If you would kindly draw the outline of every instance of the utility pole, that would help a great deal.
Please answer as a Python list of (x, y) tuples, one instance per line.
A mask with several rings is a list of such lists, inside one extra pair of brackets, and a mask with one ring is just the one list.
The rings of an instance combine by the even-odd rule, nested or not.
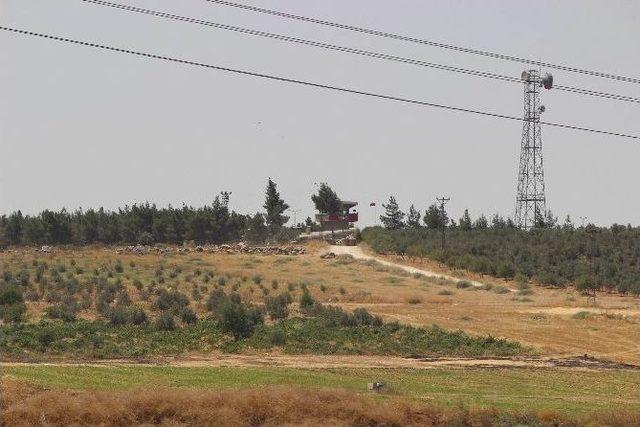
[(439, 198), (435, 199), (440, 203), (441, 219), (442, 222), (441, 247), (444, 252), (446, 240), (445, 239), (445, 232), (447, 224), (445, 219), (446, 217), (445, 208), (445, 204), (451, 199), (448, 197), (443, 197)]

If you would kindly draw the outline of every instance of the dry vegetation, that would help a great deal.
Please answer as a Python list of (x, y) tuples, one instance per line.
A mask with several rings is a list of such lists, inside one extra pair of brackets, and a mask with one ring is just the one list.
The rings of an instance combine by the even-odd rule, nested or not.
[[(447, 329), (461, 329), (473, 334), (486, 334), (516, 340), (539, 349), (544, 355), (589, 355), (631, 363), (638, 363), (637, 343), (640, 336), (640, 320), (636, 309), (637, 297), (602, 294), (595, 299), (583, 296), (571, 289), (552, 289), (534, 285), (524, 292), (500, 292), (506, 288), (517, 289), (515, 284), (491, 279), (491, 289), (461, 288), (452, 283), (413, 275), (371, 262), (356, 261), (348, 257), (324, 260), (319, 257), (318, 247), (312, 247), (307, 255), (294, 257), (282, 256), (260, 256), (192, 253), (183, 255), (116, 255), (112, 249), (73, 249), (45, 255), (23, 250), (2, 254), (5, 269), (16, 271), (23, 266), (31, 267), (34, 260), (45, 261), (51, 266), (62, 264), (82, 271), (81, 275), (92, 275), (94, 270), (117, 263), (123, 266), (122, 279), (133, 303), (141, 306), (153, 314), (153, 300), (144, 292), (154, 285), (182, 291), (191, 301), (190, 306), (198, 316), (206, 315), (206, 295), (215, 288), (235, 289), (245, 301), (261, 304), (266, 295), (275, 295), (287, 289), (297, 301), (304, 283), (317, 301), (339, 305), (349, 310), (362, 306), (387, 320), (416, 325), (436, 324)], [(41, 299), (27, 302), (29, 320), (35, 321), (41, 318), (50, 304)], [(97, 317), (94, 308), (78, 312), (80, 318), (93, 319)], [(413, 263), (420, 268), (441, 269), (439, 265)], [(163, 270), (163, 284), (158, 283), (158, 271)], [(297, 303), (290, 306), (293, 315), (297, 314)], [(487, 280), (484, 276), (467, 276), (472, 279)], [(201, 298), (196, 300), (194, 290), (198, 288)], [(409, 259), (396, 259), (408, 264)]]
[(504, 425), (601, 425), (618, 426), (637, 425), (640, 419), (637, 414), (626, 413), (604, 414), (573, 418), (547, 411), (537, 412), (514, 412), (495, 409), (442, 408), (401, 398), (377, 399), (342, 390), (314, 390), (286, 387), (266, 388), (250, 390), (216, 392), (212, 391), (167, 389), (121, 391), (117, 392), (73, 392), (61, 390), (43, 390), (8, 381), (4, 385), (3, 424), (15, 426), (47, 425), (54, 426), (95, 425), (168, 425), (211, 426), (304, 425), (313, 426), (336, 425), (354, 426), (385, 425), (430, 426), (453, 425), (457, 426)]

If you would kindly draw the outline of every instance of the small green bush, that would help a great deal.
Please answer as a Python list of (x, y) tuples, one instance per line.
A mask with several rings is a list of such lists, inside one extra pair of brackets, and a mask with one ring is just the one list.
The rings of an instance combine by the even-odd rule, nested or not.
[(173, 315), (171, 313), (165, 312), (158, 317), (156, 321), (156, 328), (161, 331), (171, 331), (175, 329), (175, 323)]
[(460, 289), (463, 289), (471, 287), (472, 285), (469, 281), (465, 280), (462, 280), (457, 282), (456, 287)]

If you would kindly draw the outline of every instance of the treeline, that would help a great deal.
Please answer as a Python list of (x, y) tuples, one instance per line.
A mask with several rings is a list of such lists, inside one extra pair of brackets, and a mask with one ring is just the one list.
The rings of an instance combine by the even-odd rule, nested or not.
[[(640, 227), (614, 225), (608, 228), (591, 225), (576, 227), (568, 216), (562, 225), (550, 211), (536, 220), (536, 226), (529, 231), (518, 229), (511, 220), (495, 215), (488, 219), (484, 214), (473, 220), (467, 209), (458, 221), (451, 219), (441, 207), (433, 205), (426, 209), (424, 216), (412, 205), (407, 214), (401, 211), (395, 199), (391, 197), (388, 203), (383, 205), (385, 212), (380, 218), (385, 228), (375, 227), (362, 231), (363, 238), (375, 251), (417, 257), (426, 257), (435, 259), (453, 268), (459, 268), (506, 279), (518, 278), (561, 287), (573, 283), (581, 291), (613, 290), (623, 293), (640, 294)], [(446, 247), (442, 247), (442, 230), (446, 230)]]
[(273, 181), (269, 178), (265, 197), (264, 212), (259, 212), (253, 215), (245, 215), (229, 210), (227, 201), (216, 197), (211, 205), (198, 208), (189, 206), (160, 208), (150, 203), (136, 204), (113, 211), (102, 209), (77, 210), (70, 213), (64, 209), (57, 211), (46, 210), (37, 215), (24, 215), (19, 211), (7, 216), (0, 217), (0, 247), (12, 245), (51, 244), (143, 244), (166, 243), (180, 244), (186, 241), (194, 241), (198, 243), (220, 243), (243, 240), (259, 242), (269, 239), (280, 240), (290, 240), (296, 232), (284, 226), (289, 218), (283, 214), (289, 207), (281, 198)]
[(580, 291), (613, 290), (623, 293), (640, 294), (640, 228), (615, 225), (609, 228), (556, 226), (549, 228), (535, 228), (526, 232), (515, 227), (490, 226), (477, 228), (447, 227), (446, 232), (446, 246), (442, 249), (441, 230), (424, 227), (390, 230), (379, 227), (367, 228), (362, 233), (362, 239), (378, 252), (435, 259), (453, 268), (458, 268), (502, 278), (511, 279), (519, 276), (544, 284), (561, 287), (574, 283)]

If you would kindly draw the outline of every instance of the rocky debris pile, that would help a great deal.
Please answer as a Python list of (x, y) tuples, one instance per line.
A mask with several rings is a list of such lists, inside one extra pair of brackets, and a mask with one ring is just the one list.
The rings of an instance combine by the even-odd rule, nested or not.
[(193, 246), (171, 247), (149, 246), (139, 245), (122, 247), (116, 248), (116, 253), (121, 254), (125, 253), (142, 255), (151, 253), (156, 254), (164, 254), (173, 253), (182, 254), (195, 252), (208, 253), (248, 254), (269, 255), (301, 255), (305, 253), (305, 247), (287, 245), (287, 246), (272, 245), (264, 246), (252, 246), (245, 243), (240, 243), (236, 244), (206, 245)]
[(350, 235), (343, 238), (336, 240), (335, 244), (337, 245), (344, 246), (356, 246), (357, 244), (357, 240), (355, 235)]
[(333, 252), (327, 252), (320, 255), (321, 260), (322, 259), (331, 259), (336, 258), (337, 255)]

